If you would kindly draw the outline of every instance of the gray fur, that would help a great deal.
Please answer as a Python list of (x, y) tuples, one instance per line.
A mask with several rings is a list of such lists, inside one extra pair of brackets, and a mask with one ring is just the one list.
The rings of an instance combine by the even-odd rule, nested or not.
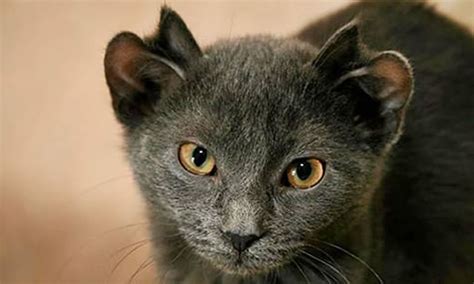
[[(156, 106), (156, 115), (146, 119), (128, 138), (129, 154), (136, 177), (150, 204), (153, 218), (159, 218), (155, 227), (156, 234), (163, 230), (159, 223), (179, 223), (177, 230), (167, 233), (180, 235), (173, 238), (173, 242), (184, 242), (192, 248), (181, 259), (194, 258), (198, 261), (206, 261), (217, 268), (230, 273), (247, 274), (266, 271), (284, 265), (320, 229), (326, 227), (335, 219), (350, 217), (357, 211), (367, 210), (367, 203), (360, 204), (362, 197), (373, 189), (371, 182), (381, 158), (363, 145), (355, 146), (351, 126), (332, 117), (334, 105), (316, 85), (310, 88), (307, 83), (316, 77), (315, 72), (305, 66), (318, 51), (306, 45), (286, 40), (279, 40), (268, 37), (252, 37), (229, 42), (218, 43), (204, 51), (207, 55), (190, 68), (189, 79), (175, 94), (164, 97)], [(296, 158), (314, 155), (327, 161), (325, 180), (316, 188), (303, 192), (281, 187), (280, 179), (289, 163)], [(177, 149), (182, 141), (194, 141), (206, 147), (216, 157), (219, 176), (215, 179), (191, 175), (182, 168), (177, 159)], [(235, 267), (236, 255), (220, 231), (228, 227), (247, 233), (265, 230), (266, 234), (243, 255), (243, 267)], [(162, 271), (170, 260), (166, 258), (157, 265)], [(188, 271), (177, 271), (177, 275), (188, 275)], [(177, 252), (170, 252), (174, 256)]]
[[(118, 97), (116, 89), (122, 90), (111, 68), (116, 61), (112, 56), (106, 57), (106, 73), (117, 116), (124, 126), (128, 154), (136, 179), (147, 203), (160, 280), (170, 283), (322, 283), (330, 282), (373, 283), (382, 281), (376, 271), (383, 261), (385, 243), (380, 185), (389, 169), (387, 165), (393, 147), (400, 137), (411, 96), (412, 74), (408, 61), (398, 52), (374, 52), (360, 42), (356, 22), (344, 27), (321, 48), (296, 39), (255, 36), (217, 42), (201, 51), (178, 15), (164, 7), (160, 28), (180, 31), (173, 45), (173, 35), (163, 31), (137, 45), (135, 37), (133, 44), (169, 61), (184, 74), (172, 75), (162, 61), (151, 62), (140, 70), (143, 77), (129, 76), (138, 80), (138, 86), (147, 86), (147, 96), (127, 85)], [(281, 182), (286, 168), (293, 160), (303, 157), (317, 157), (325, 162), (325, 176), (316, 187), (303, 191), (286, 186)], [(203, 146), (216, 158), (217, 174), (213, 176), (196, 176), (186, 171), (178, 161), (178, 148), (184, 142), (193, 142)], [(405, 68), (409, 89), (398, 89), (370, 73), (370, 65), (383, 56), (390, 56)], [(257, 234), (263, 236), (239, 256), (222, 231), (230, 231), (241, 234)], [(109, 44), (108, 55), (116, 44), (127, 40), (130, 34), (120, 34)], [(342, 248), (338, 249), (339, 244), (355, 253), (357, 257)], [(165, 40), (159, 34), (166, 34)]]

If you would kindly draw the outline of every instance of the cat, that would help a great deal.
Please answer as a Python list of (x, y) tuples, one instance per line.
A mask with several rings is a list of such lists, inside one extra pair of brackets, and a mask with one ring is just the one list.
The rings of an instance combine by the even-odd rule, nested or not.
[(162, 8), (157, 32), (143, 39), (130, 32), (119, 33), (108, 44), (104, 60), (105, 74), (115, 114), (123, 129), (129, 161), (147, 206), (159, 283), (471, 283), (474, 279), (474, 116), (474, 39), (468, 30), (439, 14), (424, 2), (392, 2), (355, 3), (306, 27), (294, 36), (283, 38), (262, 35), (221, 40), (201, 50), (182, 18), (168, 6)]

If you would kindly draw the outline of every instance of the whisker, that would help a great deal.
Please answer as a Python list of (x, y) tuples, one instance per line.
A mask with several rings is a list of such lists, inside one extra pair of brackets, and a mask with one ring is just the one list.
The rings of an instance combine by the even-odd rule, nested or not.
[(118, 231), (119, 231), (130, 228), (147, 225), (150, 223), (146, 222), (141, 222), (139, 223), (134, 223), (118, 227), (114, 228), (108, 230), (103, 232), (102, 235), (102, 236), (105, 235)]
[(358, 261), (368, 269), (377, 279), (380, 284), (382, 284), (384, 283), (382, 279), (376, 271), (369, 265), (366, 262), (356, 255), (341, 247), (331, 243), (325, 241), (319, 240), (318, 241), (320, 242), (334, 248), (339, 250), (343, 252), (352, 257)]
[(346, 283), (350, 283), (350, 282), (344, 274), (339, 270), (327, 262), (319, 258), (314, 256), (304, 250), (300, 251), (309, 257), (315, 260), (324, 264), (329, 268), (335, 272), (336, 274), (341, 276)]
[(204, 270), (205, 269), (200, 269), (201, 271), (201, 273), (203, 277), (204, 280), (205, 278), (206, 283), (211, 283), (208, 278), (207, 272), (206, 274)]
[(278, 279), (282, 278), (281, 277), (281, 268), (279, 267), (277, 267), (276, 272), (276, 277), (277, 281), (276, 279), (275, 283), (278, 283)]
[[(172, 260), (171, 259), (170, 266), (179, 259), (183, 254), (185, 250), (189, 248), (188, 246), (184, 246)], [(163, 273), (162, 272), (160, 277), (159, 278), (159, 282), (157, 283), (163, 283), (163, 278), (165, 278), (170, 269), (170, 267)]]
[(91, 186), (89, 186), (81, 190), (81, 194), (80, 192), (79, 196), (82, 197), (86, 195), (89, 194), (93, 191), (102, 186), (115, 181), (122, 179), (133, 177), (133, 175), (131, 174), (127, 174), (125, 175), (121, 175), (113, 177), (110, 178)]
[(73, 248), (70, 254), (58, 270), (56, 279), (58, 282), (61, 278), (64, 272), (77, 256), (81, 255), (84, 249), (94, 242), (100, 240), (106, 236), (113, 233), (138, 226), (147, 224), (147, 222), (142, 222), (138, 223), (134, 223), (107, 230), (98, 234), (87, 237), (87, 239), (76, 247)]
[(137, 245), (123, 256), (119, 261), (113, 268), (111, 272), (112, 275), (121, 264), (124, 260), (134, 252), (140, 248), (147, 244), (147, 242), (145, 242)]
[(307, 246), (313, 249), (315, 249), (325, 255), (331, 262), (332, 263), (336, 266), (337, 266), (338, 269), (343, 270), (345, 269), (329, 254), (329, 253), (318, 247), (311, 245), (309, 245), (309, 244), (305, 246)]
[(160, 275), (157, 283), (161, 284), (162, 282), (163, 284), (163, 280), (166, 276), (166, 275), (169, 271), (169, 269), (167, 269), (167, 270), (161, 273), (159, 273)]
[(146, 259), (145, 260), (131, 276), (129, 279), (128, 283), (130, 284), (136, 276), (148, 267), (153, 263), (153, 259), (151, 256)]
[(306, 261), (306, 262), (317, 270), (325, 279), (329, 284), (332, 283), (332, 282), (324, 272), (321, 268), (311, 261), (306, 257), (302, 256), (302, 259)]
[(185, 245), (182, 250), (177, 254), (171, 262), (172, 265), (175, 261), (177, 261), (179, 257), (183, 254), (186, 249), (188, 249), (187, 245), (186, 247)]
[(306, 283), (310, 284), (310, 282), (303, 270), (298, 264), (295, 260), (292, 260), (292, 261), (300, 272), (304, 278), (306, 282)]
[(144, 239), (139, 241), (138, 241), (131, 244), (125, 246), (119, 249), (111, 254), (110, 257), (114, 257), (116, 255), (120, 253), (128, 248), (129, 248), (135, 245), (151, 241), (151, 239)]

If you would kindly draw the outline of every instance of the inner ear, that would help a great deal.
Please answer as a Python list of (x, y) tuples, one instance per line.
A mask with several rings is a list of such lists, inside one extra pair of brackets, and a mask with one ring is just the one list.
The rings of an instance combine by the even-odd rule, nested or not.
[(406, 58), (398, 52), (390, 51), (386, 51), (377, 54), (370, 59), (366, 65), (351, 71), (342, 76), (335, 84), (334, 89), (341, 91), (350, 98), (353, 103), (354, 112), (350, 114), (357, 128), (364, 139), (368, 139), (372, 145), (378, 148), (387, 145), (391, 145), (398, 140), (403, 124), (406, 108), (410, 100), (413, 89), (413, 78), (411, 68)]
[(365, 93), (381, 104), (381, 114), (388, 112), (396, 112), (402, 110), (408, 103), (412, 93), (413, 87), (413, 77), (411, 69), (407, 59), (399, 53), (394, 51), (387, 51), (376, 54), (367, 65), (358, 69), (351, 71), (339, 79), (336, 85), (341, 84), (348, 80), (355, 80)]
[(153, 35), (143, 40), (131, 32), (124, 32), (117, 35), (111, 40), (107, 47), (104, 62), (106, 79), (111, 95), (115, 113), (120, 122), (128, 127), (136, 125), (147, 115), (153, 112), (157, 105), (157, 101), (165, 94), (169, 94), (175, 90), (177, 86), (185, 80), (186, 74), (192, 62), (202, 56), (201, 50), (183, 21), (176, 12), (167, 7), (162, 7), (159, 28)]
[(136, 122), (145, 115), (153, 111), (153, 107), (163, 91), (170, 89), (184, 76), (183, 71), (174, 63), (151, 52), (143, 41), (133, 33), (123, 32), (114, 37), (108, 45), (104, 62), (106, 80), (111, 94), (114, 110), (118, 119), (125, 124), (129, 125)]
[(139, 67), (142, 66), (147, 55), (146, 47), (141, 39), (133, 33), (124, 32), (116, 36), (108, 45), (104, 62), (105, 68), (105, 73), (107, 81), (111, 90), (120, 96), (124, 96), (129, 92), (145, 92), (145, 85), (139, 77)]

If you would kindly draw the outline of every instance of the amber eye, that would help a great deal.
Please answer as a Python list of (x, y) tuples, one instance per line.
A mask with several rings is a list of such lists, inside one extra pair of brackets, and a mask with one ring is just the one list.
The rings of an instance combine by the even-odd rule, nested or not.
[(180, 146), (179, 151), (179, 159), (182, 166), (188, 171), (194, 174), (199, 175), (211, 175), (215, 170), (215, 160), (213, 156), (204, 148), (196, 144), (192, 143), (185, 143)]
[(324, 174), (324, 170), (323, 163), (319, 160), (315, 158), (305, 158), (303, 159), (299, 159), (293, 162), (289, 166), (286, 171), (286, 178), (288, 185), (298, 189), (307, 189), (312, 187), (316, 185), (322, 178)]

